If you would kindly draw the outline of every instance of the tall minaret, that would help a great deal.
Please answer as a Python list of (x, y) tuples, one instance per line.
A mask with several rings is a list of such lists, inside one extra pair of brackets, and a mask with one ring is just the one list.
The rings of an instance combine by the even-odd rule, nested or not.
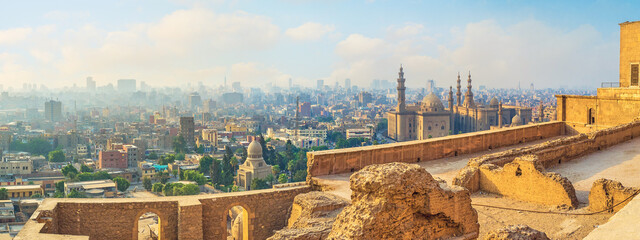
[(450, 134), (455, 134), (455, 130), (454, 127), (455, 123), (454, 119), (453, 102), (453, 93), (452, 86), (450, 86), (449, 96), (448, 101), (449, 106), (450, 118), (449, 126)]
[(459, 106), (463, 105), (462, 104), (461, 97), (461, 82), (460, 75), (458, 72), (457, 83), (457, 90), (456, 94), (457, 98), (456, 104)]
[(499, 128), (502, 128), (503, 123), (502, 120), (502, 101), (499, 102), (498, 115), (498, 124)]
[(474, 107), (475, 105), (475, 103), (473, 99), (472, 87), (471, 80), (472, 82), (471, 78), (470, 71), (468, 77), (467, 83), (468, 82), (467, 88), (467, 92), (465, 94), (465, 98), (464, 103), (465, 107)]
[[(298, 130), (299, 113), (299, 96), (297, 96), (296, 99), (296, 109), (295, 116), (294, 129)], [(297, 134), (297, 131), (296, 132)]]
[(540, 122), (544, 122), (544, 108), (543, 101), (540, 102), (540, 107), (539, 118)]
[(406, 88), (404, 84), (405, 82), (404, 74), (402, 65), (401, 64), (400, 70), (398, 74), (399, 76), (397, 80), (398, 85), (397, 86), (397, 91), (398, 97), (397, 101), (398, 103), (396, 111), (398, 112), (402, 112), (406, 111), (405, 94), (405, 92)]

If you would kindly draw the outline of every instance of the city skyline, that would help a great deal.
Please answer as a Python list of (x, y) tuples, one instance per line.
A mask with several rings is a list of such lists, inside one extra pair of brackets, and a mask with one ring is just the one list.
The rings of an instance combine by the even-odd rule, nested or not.
[(91, 76), (98, 85), (115, 84), (120, 79), (134, 79), (152, 86), (183, 86), (187, 83), (220, 86), (226, 77), (229, 82), (242, 82), (244, 86), (271, 84), (286, 88), (291, 77), (297, 85), (313, 87), (320, 78), (329, 86), (351, 79), (352, 85), (367, 86), (374, 79), (394, 81), (395, 69), (401, 64), (407, 67), (408, 88), (425, 87), (428, 79), (434, 79), (438, 87), (446, 88), (454, 83), (457, 72), (473, 71), (478, 86), (514, 88), (534, 83), (538, 88), (552, 87), (593, 88), (604, 82), (618, 82), (617, 70), (619, 38), (617, 29), (610, 26), (632, 18), (638, 7), (629, 2), (610, 3), (595, 1), (578, 4), (545, 2), (537, 3), (493, 1), (478, 3), (461, 2), (441, 3), (428, 1), (408, 2), (370, 1), (270, 1), (266, 2), (238, 1), (170, 1), (151, 4), (143, 1), (111, 3), (58, 3), (42, 2), (38, 4), (10, 3), (0, 11), (7, 20), (0, 24), (0, 79), (4, 87), (20, 88), (23, 83), (55, 86), (84, 86), (86, 77)]

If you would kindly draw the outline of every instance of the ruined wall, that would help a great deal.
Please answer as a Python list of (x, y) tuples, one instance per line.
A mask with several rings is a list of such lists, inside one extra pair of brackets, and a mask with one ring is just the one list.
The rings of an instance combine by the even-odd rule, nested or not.
[(636, 195), (640, 189), (629, 187), (625, 187), (619, 182), (606, 179), (598, 179), (593, 184), (589, 194), (589, 210), (595, 212), (613, 208), (611, 212), (616, 212), (623, 208), (632, 198), (632, 196)]
[(337, 217), (327, 239), (448, 239), (456, 237), (456, 239), (477, 239), (479, 228), (476, 211), (472, 208), (469, 192), (463, 188), (455, 187), (451, 188), (444, 183), (438, 182), (423, 168), (418, 165), (394, 162), (380, 165), (370, 165), (350, 176), (350, 185), (352, 192), (352, 203), (343, 210)]
[(548, 168), (579, 157), (629, 140), (640, 135), (640, 121), (637, 121), (585, 134), (564, 137), (559, 139), (521, 148), (512, 149), (505, 151), (488, 154), (471, 159), (467, 165), (470, 166), (478, 167), (484, 164), (492, 164), (501, 166), (512, 161), (517, 157), (525, 155), (536, 155), (540, 163), (546, 168)]
[[(556, 95), (557, 101), (557, 116), (559, 121), (565, 121), (583, 132), (590, 130), (599, 130), (614, 126), (631, 122), (640, 115), (640, 88), (598, 88), (596, 96), (562, 95)], [(589, 110), (591, 109), (594, 118), (595, 122), (589, 122)]]
[(249, 239), (265, 239), (272, 235), (274, 231), (285, 227), (289, 211), (296, 195), (310, 191), (308, 186), (274, 189), (235, 193), (174, 197), (119, 199), (46, 199), (15, 239), (47, 239), (47, 235), (38, 234), (63, 234), (89, 236), (91, 240), (112, 239), (137, 239), (137, 224), (139, 216), (147, 212), (154, 212), (160, 217), (160, 233), (161, 239), (223, 239), (227, 236), (226, 216), (229, 209), (234, 206), (243, 206), (249, 214)]
[(543, 167), (539, 164), (535, 156), (531, 155), (521, 157), (517, 158), (512, 162), (501, 167), (491, 164), (485, 164), (479, 167), (477, 184), (479, 189), (486, 192), (494, 193), (520, 200), (554, 206), (564, 205), (577, 207), (578, 203), (573, 186), (569, 180), (555, 173), (547, 173)]
[(439, 138), (404, 142), (389, 144), (343, 149), (312, 152), (307, 153), (308, 163), (308, 179), (315, 176), (319, 176), (351, 172), (356, 171), (368, 165), (395, 162), (403, 162), (412, 163), (432, 160), (464, 154), (478, 152), (501, 147), (557, 136), (564, 134), (565, 126), (563, 122), (550, 122), (546, 123), (534, 124), (522, 126), (455, 135)]

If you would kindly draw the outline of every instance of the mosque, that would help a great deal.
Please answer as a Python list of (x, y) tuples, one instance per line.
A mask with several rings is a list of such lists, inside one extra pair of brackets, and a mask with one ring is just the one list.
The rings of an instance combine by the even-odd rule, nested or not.
[(245, 190), (251, 190), (251, 183), (253, 179), (263, 179), (269, 175), (272, 171), (272, 167), (265, 162), (262, 155), (262, 148), (259, 142), (255, 140), (249, 144), (247, 151), (247, 158), (243, 164), (239, 166), (236, 182), (239, 187)]
[(421, 102), (413, 105), (407, 105), (405, 97), (405, 81), (403, 70), (400, 66), (397, 89), (397, 108), (387, 113), (388, 125), (388, 137), (400, 141), (419, 140), (437, 137), (441, 137), (453, 134), (479, 131), (510, 126), (515, 126), (527, 124), (532, 120), (532, 108), (513, 106), (504, 106), (497, 98), (493, 97), (488, 105), (483, 105), (474, 101), (470, 73), (467, 80), (467, 90), (462, 101), (460, 74), (458, 76), (456, 98), (454, 104), (453, 88), (450, 87), (448, 102), (448, 109), (444, 106), (440, 98), (432, 92), (423, 98)]

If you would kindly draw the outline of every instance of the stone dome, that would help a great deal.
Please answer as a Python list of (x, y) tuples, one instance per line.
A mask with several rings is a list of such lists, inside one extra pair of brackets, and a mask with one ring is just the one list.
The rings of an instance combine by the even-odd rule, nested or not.
[(517, 126), (522, 125), (522, 120), (520, 116), (518, 115), (520, 114), (516, 114), (512, 119), (511, 124), (511, 126)]
[(497, 107), (499, 104), (499, 100), (495, 97), (494, 97), (490, 100), (489, 105), (489, 106), (493, 107)]
[(433, 92), (423, 98), (421, 105), (421, 110), (424, 111), (435, 112), (440, 111), (444, 111), (444, 106), (442, 102), (438, 96), (436, 96)]
[(260, 143), (255, 140), (253, 140), (249, 145), (247, 150), (247, 154), (249, 158), (262, 158), (262, 148)]

